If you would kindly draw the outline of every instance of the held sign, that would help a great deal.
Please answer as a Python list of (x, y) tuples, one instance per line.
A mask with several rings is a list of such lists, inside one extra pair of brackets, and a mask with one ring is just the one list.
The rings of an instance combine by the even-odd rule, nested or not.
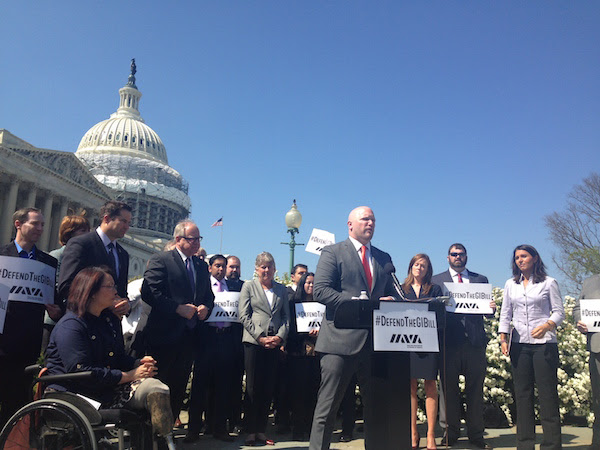
[(580, 303), (581, 321), (586, 324), (589, 332), (600, 332), (600, 299), (581, 299)]
[(455, 283), (445, 282), (444, 294), (450, 297), (449, 303), (446, 308), (447, 312), (466, 314), (492, 314), (494, 310), (489, 306), (492, 299), (492, 288), (491, 284), (477, 283)]
[(380, 309), (373, 312), (373, 329), (374, 351), (428, 352), (439, 352), (439, 347), (435, 312), (428, 311), (428, 305), (408, 302), (382, 302), (380, 304)]
[(238, 309), (240, 294), (239, 292), (215, 292), (214, 306), (210, 316), (206, 320), (206, 322), (239, 322), (238, 317)]
[(0, 333), (3, 332), (6, 317), (6, 313), (9, 301), (14, 301), (43, 304), (50, 304), (54, 302), (54, 298), (55, 278), (56, 270), (52, 267), (39, 261), (18, 257), (0, 256)]
[(313, 228), (311, 235), (305, 249), (308, 252), (320, 255), (322, 250), (325, 246), (335, 244), (335, 235), (331, 233), (324, 230)]
[(295, 313), (297, 329), (298, 332), (309, 332), (313, 330), (319, 330), (324, 316), (326, 307), (323, 304), (316, 302), (295, 303)]

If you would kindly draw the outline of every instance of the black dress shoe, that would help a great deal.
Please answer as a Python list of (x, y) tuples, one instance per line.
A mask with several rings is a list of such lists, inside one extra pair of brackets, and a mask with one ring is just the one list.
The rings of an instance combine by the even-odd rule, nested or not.
[(200, 438), (200, 433), (198, 432), (190, 432), (188, 431), (183, 441), (185, 443), (192, 443), (197, 442)]
[(214, 439), (216, 439), (225, 442), (232, 442), (236, 439), (234, 437), (225, 432), (221, 433), (214, 433), (213, 435)]
[(339, 442), (350, 442), (353, 440), (353, 436), (348, 434), (342, 434), (339, 439)]
[(491, 450), (493, 447), (487, 443), (484, 439), (478, 439), (474, 440), (470, 440), (471, 445), (477, 448), (484, 449), (489, 449)]

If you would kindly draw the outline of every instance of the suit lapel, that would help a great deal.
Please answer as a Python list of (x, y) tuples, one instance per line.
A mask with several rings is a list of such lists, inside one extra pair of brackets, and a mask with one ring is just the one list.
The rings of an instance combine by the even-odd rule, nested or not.
[[(354, 262), (357, 265), (358, 271), (361, 275), (364, 286), (366, 287), (368, 286), (366, 277), (362, 263), (360, 257), (351, 240), (349, 238), (345, 241), (347, 250), (351, 254), (349, 255), (350, 259), (349, 260)], [(371, 285), (374, 286), (374, 281)]]
[[(179, 268), (181, 279), (186, 281), (185, 283), (186, 289), (188, 292), (188, 297), (193, 299), (193, 295), (192, 288), (189, 282), (189, 278), (188, 276), (187, 269), (180, 255), (176, 249), (171, 251), (171, 255), (176, 266)], [(199, 278), (197, 274), (196, 279)]]
[(258, 280), (254, 280), (255, 282), (255, 287), (258, 292), (258, 296), (260, 297), (264, 304), (263, 305), (266, 311), (272, 312), (272, 310), (268, 300), (266, 296), (266, 294), (262, 286)]

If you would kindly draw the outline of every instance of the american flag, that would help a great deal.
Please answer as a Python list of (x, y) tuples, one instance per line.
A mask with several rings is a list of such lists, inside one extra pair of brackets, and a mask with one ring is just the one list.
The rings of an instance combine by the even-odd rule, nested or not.
[(212, 227), (222, 226), (223, 224), (223, 219), (222, 217), (220, 218), (214, 222), (211, 226)]

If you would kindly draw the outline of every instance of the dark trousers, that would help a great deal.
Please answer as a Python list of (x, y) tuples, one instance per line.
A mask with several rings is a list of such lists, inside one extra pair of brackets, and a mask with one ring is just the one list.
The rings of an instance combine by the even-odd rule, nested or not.
[(186, 333), (185, 338), (177, 345), (165, 347), (148, 345), (147, 354), (152, 356), (157, 362), (158, 371), (157, 378), (168, 386), (170, 390), (171, 407), (174, 418), (177, 418), (181, 409), (185, 397), (185, 393), (194, 358), (193, 345), (193, 340), (190, 333)]
[(556, 343), (538, 344), (522, 344), (513, 342), (511, 346), (510, 355), (512, 365), (517, 411), (517, 449), (522, 450), (533, 450), (535, 446), (534, 385), (538, 388), (540, 418), (543, 430), (543, 439), (540, 449), (561, 449), (561, 426), (559, 410), (559, 402), (557, 390), (557, 370), (559, 363), (558, 347)]
[(590, 352), (589, 365), (590, 379), (592, 391), (592, 410), (595, 416), (594, 422), (592, 428), (593, 429), (592, 446), (600, 447), (600, 353), (596, 353)]
[(241, 418), (243, 409), (242, 405), (243, 399), (244, 352), (242, 341), (242, 328), (241, 324), (234, 323), (232, 326), (234, 335), (234, 365), (233, 374), (231, 378), (231, 385), (230, 389), (231, 395), (231, 410), (228, 416), (231, 427), (241, 426), (242, 422)]
[(340, 408), (342, 416), (342, 435), (348, 436), (352, 436), (353, 434), (356, 417), (356, 389), (357, 379), (354, 375), (346, 390)]
[(276, 383), (273, 402), (279, 427), (289, 427), (291, 423), (290, 419), (292, 395), (290, 388), (291, 371), (290, 362), (288, 355), (279, 351), (277, 361), (277, 370), (278, 376), (276, 380)]
[(459, 386), (459, 375), (463, 374), (465, 378), (465, 398), (467, 407), (466, 414), (467, 435), (470, 440), (479, 440), (483, 438), (484, 430), (484, 412), (483, 389), (486, 372), (486, 346), (473, 346), (466, 338), (461, 344), (447, 345), (445, 356), (441, 356), (441, 390), (444, 395), (445, 412), (447, 431), (449, 439), (453, 440), (460, 437), (462, 405), (462, 398)]
[(5, 356), (0, 356), (0, 429), (4, 425), (13, 414), (20, 408), (31, 401), (31, 389), (32, 377), (24, 374), (25, 367), (31, 364), (35, 363), (35, 358), (29, 359), (16, 358)]
[(309, 433), (316, 404), (320, 378), (319, 367), (319, 359), (315, 356), (295, 356), (289, 355), (290, 381), (288, 385), (291, 399), (291, 420), (294, 433)]
[(246, 378), (246, 413), (245, 428), (248, 433), (264, 433), (266, 429), (270, 404), (273, 397), (275, 382), (277, 375), (277, 353), (280, 349), (266, 349), (258, 345), (248, 343), (244, 343)]
[[(198, 351), (194, 362), (193, 377), (189, 410), (189, 421), (188, 428), (191, 433), (199, 433), (202, 422), (202, 413), (206, 412), (211, 417), (213, 434), (226, 434), (226, 422), (231, 410), (231, 380), (235, 369), (236, 359), (236, 348), (235, 335), (231, 327), (220, 329), (207, 326), (205, 330), (205, 340)], [(213, 402), (208, 401), (209, 387), (213, 390)]]
[(373, 409), (370, 403), (371, 352), (367, 344), (358, 354), (352, 355), (322, 354), (320, 363), (321, 373), (321, 379), (311, 431), (309, 449), (314, 450), (329, 449), (334, 428), (336, 415), (347, 388), (354, 374), (357, 374), (363, 400), (365, 407), (364, 411), (365, 425), (365, 448), (369, 450), (369, 424), (375, 423), (372, 418)]

